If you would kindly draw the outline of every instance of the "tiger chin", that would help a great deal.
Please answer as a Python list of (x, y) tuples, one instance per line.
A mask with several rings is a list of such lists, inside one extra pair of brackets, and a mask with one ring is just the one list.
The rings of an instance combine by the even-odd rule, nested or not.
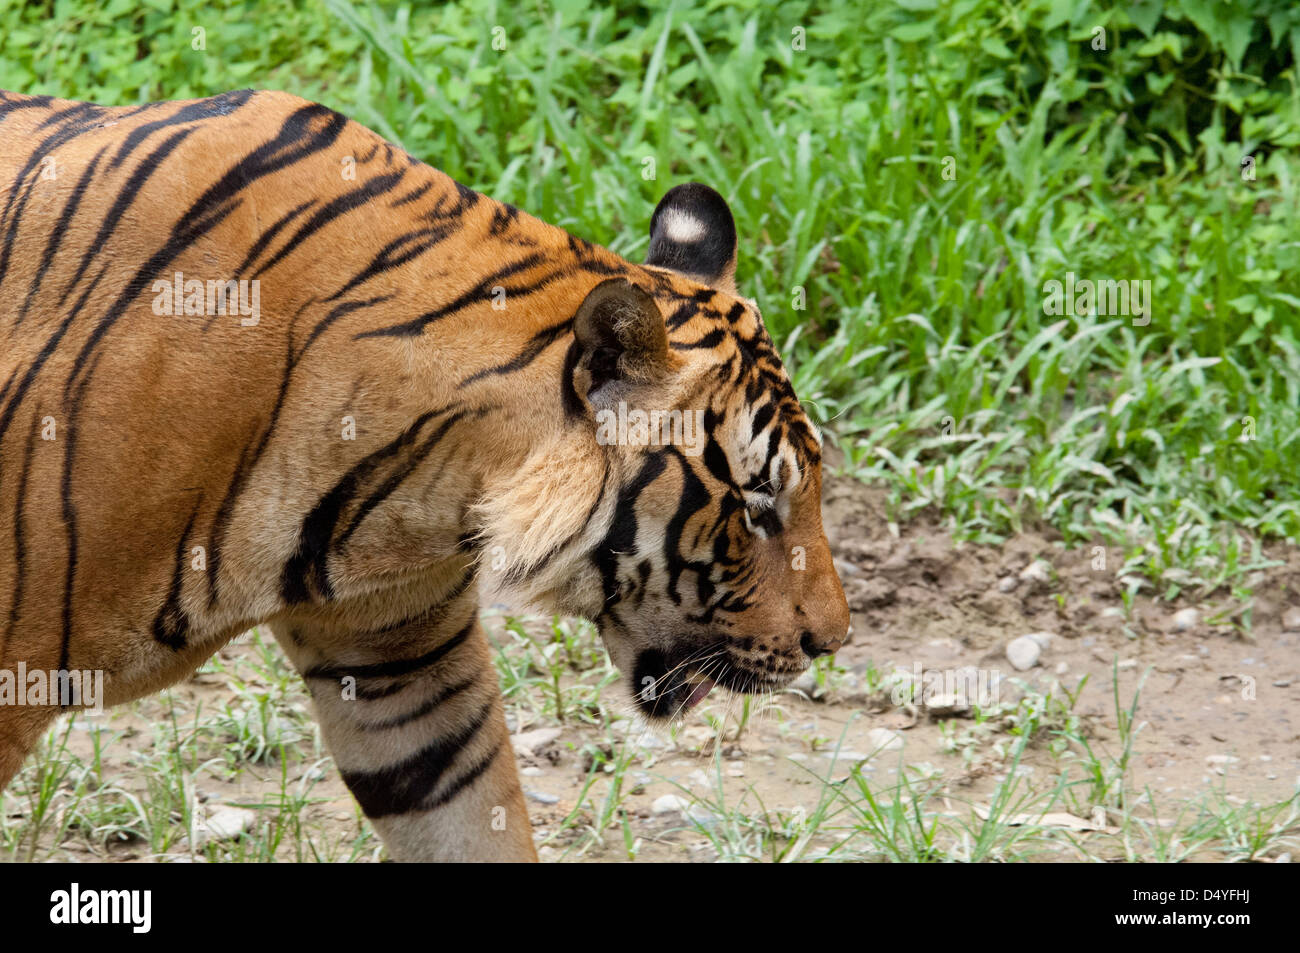
[(651, 216), (645, 263), (635, 264), (457, 183), (335, 111), (285, 94), (242, 90), (207, 99), (118, 108), (0, 92), (0, 501), (0, 671), (85, 672), (102, 676), (102, 697), (0, 705), (0, 788), (7, 784), (60, 710), (134, 700), (182, 679), (239, 632), (266, 625), (303, 677), (341, 775), (395, 860), (534, 860), (536, 856), (479, 606), (486, 597), (593, 619), (638, 708), (650, 719), (676, 718), (717, 686), (743, 693), (777, 688), (845, 641), (850, 616), (820, 521), (821, 437), (803, 412), (755, 305), (736, 289), (737, 234), (727, 202), (699, 183), (669, 189)]

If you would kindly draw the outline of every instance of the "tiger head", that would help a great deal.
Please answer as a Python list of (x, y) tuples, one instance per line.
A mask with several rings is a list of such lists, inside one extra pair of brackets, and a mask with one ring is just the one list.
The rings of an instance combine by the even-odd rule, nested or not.
[(692, 183), (670, 190), (653, 213), (647, 262), (598, 283), (577, 308), (560, 382), (566, 422), (561, 443), (548, 451), (547, 473), (522, 473), (514, 491), (515, 552), (527, 552), (503, 573), (530, 601), (593, 620), (642, 713), (652, 718), (674, 718), (702, 699), (715, 684), (742, 693), (780, 688), (806, 669), (814, 658), (836, 651), (849, 634), (849, 611), (821, 522), (821, 438), (799, 403), (754, 302), (736, 295), (736, 230), (727, 202), (711, 188)]

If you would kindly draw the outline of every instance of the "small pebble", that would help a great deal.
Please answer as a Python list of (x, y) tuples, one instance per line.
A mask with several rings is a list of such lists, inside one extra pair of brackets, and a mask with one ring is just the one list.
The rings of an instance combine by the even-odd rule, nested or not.
[(866, 733), (866, 746), (873, 755), (885, 751), (891, 751), (900, 750), (904, 744), (902, 736), (897, 732), (882, 728), (873, 728)]
[(1019, 579), (1024, 582), (1037, 583), (1046, 583), (1050, 581), (1050, 564), (1040, 559), (1032, 562), (1019, 573)]
[(1018, 671), (1027, 671), (1036, 665), (1041, 654), (1042, 648), (1038, 642), (1028, 636), (1022, 636), (1008, 643), (1005, 653), (1008, 660)]
[(686, 799), (677, 794), (665, 794), (656, 799), (652, 804), (651, 810), (654, 815), (665, 815), (675, 813), (684, 813), (691, 804)]

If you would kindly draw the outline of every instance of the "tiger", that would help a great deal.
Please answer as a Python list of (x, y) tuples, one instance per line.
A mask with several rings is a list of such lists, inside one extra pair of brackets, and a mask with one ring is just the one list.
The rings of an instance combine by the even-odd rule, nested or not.
[[(200, 99), (118, 107), (0, 92), (0, 791), (59, 712), (128, 702), (179, 682), (238, 634), (265, 626), (305, 682), (323, 738), (348, 789), (394, 861), (535, 861), (537, 857), (481, 606), (494, 600), (592, 621), (634, 712), (649, 725), (671, 723), (716, 688), (741, 694), (780, 689), (846, 641), (850, 616), (821, 520), (822, 436), (801, 406), (755, 302), (738, 293), (736, 220), (721, 193), (694, 181), (669, 188), (653, 211), (643, 265), (468, 188), (333, 109), (282, 92), (242, 90)], [(18, 670), (62, 680), (43, 705), (12, 691)]]

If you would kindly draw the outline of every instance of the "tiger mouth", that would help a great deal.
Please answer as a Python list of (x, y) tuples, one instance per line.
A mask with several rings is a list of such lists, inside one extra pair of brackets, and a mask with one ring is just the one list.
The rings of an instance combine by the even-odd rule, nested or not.
[(638, 665), (639, 676), (634, 679), (635, 699), (643, 714), (655, 720), (671, 720), (681, 716), (701, 703), (718, 683), (715, 679), (695, 669), (687, 669), (675, 672), (666, 669), (658, 678), (644, 674), (645, 668)]
[(643, 714), (654, 720), (671, 720), (679, 718), (703, 702), (715, 688), (719, 687), (738, 694), (752, 694), (779, 689), (789, 683), (798, 673), (793, 671), (776, 674), (739, 665), (734, 659), (700, 665), (672, 664), (664, 654), (656, 650), (647, 650), (638, 657), (632, 680), (635, 700)]

